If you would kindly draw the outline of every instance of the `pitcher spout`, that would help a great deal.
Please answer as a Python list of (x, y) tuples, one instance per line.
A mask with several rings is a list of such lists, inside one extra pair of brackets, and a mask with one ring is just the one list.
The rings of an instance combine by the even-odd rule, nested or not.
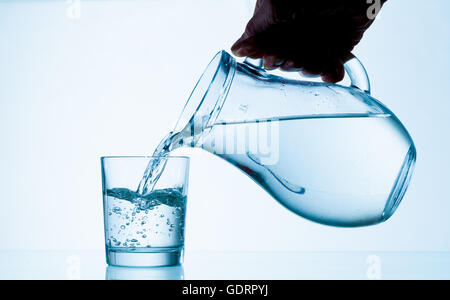
[(236, 62), (234, 58), (225, 51), (220, 51), (213, 58), (200, 78), (192, 92), (175, 126), (174, 132), (182, 132), (185, 137), (185, 140), (190, 142), (190, 147), (194, 147), (198, 144), (200, 139), (214, 123), (226, 98), (233, 79), (236, 67)]

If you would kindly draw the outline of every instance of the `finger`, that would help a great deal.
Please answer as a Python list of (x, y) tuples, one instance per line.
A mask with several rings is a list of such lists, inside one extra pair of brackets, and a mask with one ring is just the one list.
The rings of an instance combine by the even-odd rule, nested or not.
[(359, 44), (359, 43), (362, 39), (364, 35), (364, 31), (355, 31), (351, 36), (351, 43), (352, 41), (353, 45), (355, 45)]
[(292, 60), (288, 60), (280, 66), (280, 69), (284, 71), (291, 72), (299, 72), (302, 70), (301, 66), (297, 64)]
[(265, 0), (261, 0), (256, 3), (255, 11), (253, 16), (248, 23), (245, 30), (249, 36), (252, 36), (263, 32), (274, 23), (275, 19), (274, 9), (274, 5), (269, 1)]
[(322, 74), (324, 69), (323, 63), (321, 59), (323, 59), (323, 56), (319, 57), (319, 58), (309, 55), (309, 57), (305, 63), (302, 69), (302, 72), (304, 76), (309, 77), (316, 77)]
[(341, 61), (346, 62), (350, 60), (351, 59), (355, 58), (355, 56), (350, 52), (348, 52), (344, 54), (340, 57), (342, 57)]
[(345, 75), (344, 64), (342, 60), (338, 60), (333, 64), (334, 68), (327, 71), (321, 76), (323, 81), (329, 83), (336, 83), (342, 81)]
[(254, 11), (254, 13), (255, 15), (261, 6), (263, 4), (261, 3), (265, 0), (257, 0)]
[(302, 77), (309, 78), (316, 78), (320, 76), (320, 74), (311, 73), (303, 69), (299, 72)]
[(244, 33), (233, 45), (231, 49), (233, 53), (237, 54), (247, 41), (252, 38), (256, 38), (257, 36), (262, 34), (273, 24), (274, 18), (273, 8), (269, 1), (262, 0), (258, 1), (254, 16), (250, 19), (246, 26)]
[(245, 41), (248, 37), (249, 36), (245, 33), (232, 45), (231, 50), (235, 55), (242, 46)]
[(264, 58), (264, 68), (268, 70), (273, 70), (277, 68), (283, 64), (284, 62), (284, 60), (278, 58), (277, 56), (273, 55), (265, 55)]
[(261, 58), (264, 56), (264, 52), (263, 48), (261, 48), (255, 38), (251, 37), (244, 41), (240, 44), (239, 48), (235, 49), (237, 48), (232, 49), (233, 52), (236, 56), (243, 57)]
[(305, 68), (304, 66), (300, 72), (302, 76), (307, 77), (313, 78), (316, 77), (320, 76), (322, 72), (317, 68), (312, 68), (305, 66)]

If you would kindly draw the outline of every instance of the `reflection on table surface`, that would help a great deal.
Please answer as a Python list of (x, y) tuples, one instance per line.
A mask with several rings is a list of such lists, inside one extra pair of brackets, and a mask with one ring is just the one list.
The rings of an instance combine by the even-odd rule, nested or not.
[(105, 254), (101, 251), (0, 251), (0, 279), (101, 279), (116, 280), (139, 279), (147, 280), (166, 279), (174, 280), (181, 279), (238, 279), (242, 280), (251, 279), (261, 280), (266, 279), (450, 279), (450, 252), (205, 252), (187, 251), (184, 266), (179, 266), (155, 268), (136, 268), (108, 267), (105, 262)]
[(105, 278), (107, 280), (184, 280), (184, 271), (183, 266), (179, 265), (178, 266), (158, 267), (151, 268), (121, 267), (108, 266), (106, 269), (106, 273)]

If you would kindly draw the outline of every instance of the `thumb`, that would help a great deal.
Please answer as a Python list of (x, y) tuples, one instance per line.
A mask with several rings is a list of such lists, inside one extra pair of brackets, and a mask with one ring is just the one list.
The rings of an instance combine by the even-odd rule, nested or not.
[(231, 49), (236, 55), (243, 56), (240, 51), (244, 44), (247, 47), (252, 44), (250, 39), (253, 39), (258, 35), (265, 32), (274, 22), (274, 9), (270, 0), (258, 0), (254, 15), (250, 20), (247, 25), (243, 34), (234, 44)]

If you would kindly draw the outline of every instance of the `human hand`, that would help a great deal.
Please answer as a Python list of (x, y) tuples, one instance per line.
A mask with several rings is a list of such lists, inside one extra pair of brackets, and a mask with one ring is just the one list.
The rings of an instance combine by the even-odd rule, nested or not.
[[(387, 0), (374, 0), (375, 4), (367, 4), (365, 0), (298, 0), (294, 1), (270, 0), (258, 0), (255, 9), (254, 15), (248, 23), (244, 33), (240, 39), (232, 46), (232, 50), (235, 55), (264, 59), (264, 67), (269, 70), (277, 68), (287, 71), (300, 71), (305, 75), (321, 76), (324, 81), (333, 83), (341, 81), (344, 76), (344, 63), (352, 57), (351, 52), (361, 40), (364, 33), (373, 22), (378, 11)], [(379, 6), (374, 6), (378, 2)]]

